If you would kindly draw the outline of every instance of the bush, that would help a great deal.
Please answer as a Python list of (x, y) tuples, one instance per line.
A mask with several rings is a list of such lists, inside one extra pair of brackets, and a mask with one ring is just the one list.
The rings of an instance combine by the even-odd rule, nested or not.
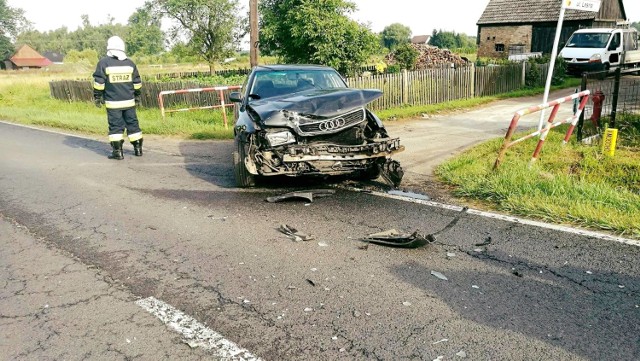
[(409, 44), (403, 44), (398, 46), (394, 52), (394, 58), (399, 66), (403, 69), (411, 70), (414, 69), (420, 55), (418, 51), (413, 47)]

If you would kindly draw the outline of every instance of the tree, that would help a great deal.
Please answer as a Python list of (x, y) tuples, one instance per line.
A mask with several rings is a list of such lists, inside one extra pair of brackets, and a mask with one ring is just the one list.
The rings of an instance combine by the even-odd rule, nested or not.
[(234, 54), (238, 50), (243, 36), (248, 32), (248, 20), (246, 16), (241, 15), (241, 8), (238, 0), (150, 0), (149, 4), (154, 5), (154, 9), (167, 18), (174, 20), (177, 24), (170, 30), (169, 34), (172, 39), (180, 39), (185, 42), (191, 54), (198, 55), (210, 64), (210, 72), (214, 71), (215, 64)]
[(126, 41), (127, 47), (127, 52), (131, 54), (144, 55), (155, 55), (163, 51), (164, 34), (161, 28), (161, 19), (155, 16), (151, 10), (149, 5), (139, 8), (129, 17), (128, 22), (129, 29)]
[(634, 22), (630, 25), (635, 28), (639, 31), (640, 31), (640, 22)]
[(410, 28), (406, 26), (399, 23), (394, 23), (384, 28), (381, 34), (381, 39), (384, 46), (390, 50), (394, 50), (398, 45), (409, 43), (412, 33)]
[(286, 63), (306, 63), (327, 65), (335, 68), (343, 74), (353, 74), (357, 68), (366, 63), (371, 55), (379, 49), (379, 39), (367, 27), (352, 20), (346, 15), (355, 10), (355, 4), (349, 1), (341, 0), (265, 0), (260, 2), (261, 20), (260, 47), (262, 52), (278, 56)]
[(434, 28), (430, 42), (431, 45), (436, 46), (442, 49), (452, 49), (460, 47), (458, 43), (455, 32), (446, 32), (441, 30), (437, 31)]
[(17, 8), (13, 8), (7, 5), (6, 0), (0, 0), (0, 60), (3, 60), (9, 57), (15, 52), (15, 48), (12, 42), (22, 30), (27, 30), (31, 27), (31, 23), (24, 17), (24, 10)]

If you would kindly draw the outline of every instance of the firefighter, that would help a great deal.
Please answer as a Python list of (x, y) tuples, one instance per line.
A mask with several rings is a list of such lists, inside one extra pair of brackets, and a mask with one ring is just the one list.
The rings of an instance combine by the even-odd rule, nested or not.
[(108, 135), (112, 150), (112, 154), (107, 158), (119, 160), (124, 159), (123, 153), (124, 133), (126, 128), (128, 140), (133, 144), (135, 156), (142, 156), (142, 147), (143, 139), (136, 112), (136, 107), (139, 103), (140, 90), (142, 85), (140, 76), (137, 67), (133, 61), (126, 56), (124, 40), (117, 36), (113, 36), (107, 40), (107, 55), (99, 60), (93, 75), (94, 81), (94, 95), (95, 105), (100, 108), (104, 104), (106, 108), (109, 128)]

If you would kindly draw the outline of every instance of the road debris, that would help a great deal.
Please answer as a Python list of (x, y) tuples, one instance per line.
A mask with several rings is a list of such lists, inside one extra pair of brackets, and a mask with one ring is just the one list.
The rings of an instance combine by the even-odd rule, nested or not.
[(449, 279), (446, 276), (439, 272), (435, 271), (431, 271), (431, 275), (432, 275), (442, 280), (443, 280), (447, 281)]
[(308, 283), (313, 286), (315, 287), (316, 285), (317, 284), (313, 281), (309, 279), (306, 279), (307, 283)]
[(416, 231), (410, 234), (400, 232), (395, 229), (391, 229), (386, 231), (377, 233), (371, 234), (362, 239), (363, 242), (386, 246), (402, 248), (416, 248), (424, 246), (430, 242), (425, 236), (420, 234)]
[(440, 340), (432, 343), (433, 345), (438, 344), (444, 342), (446, 342), (450, 341), (446, 338), (444, 338)]
[(466, 358), (467, 356), (466, 352), (465, 351), (461, 351), (457, 353), (456, 352), (456, 356), (463, 358)]
[(333, 195), (337, 191), (330, 189), (318, 189), (314, 190), (296, 191), (266, 198), (267, 202), (272, 203), (280, 202), (288, 200), (304, 200), (310, 203), (313, 202), (314, 197), (316, 198), (327, 197)]
[(278, 229), (280, 232), (286, 235), (291, 239), (296, 242), (305, 241), (310, 241), (315, 239), (316, 238), (312, 235), (308, 235), (298, 231), (298, 230), (288, 225), (284, 224), (282, 224)]
[(474, 245), (476, 246), (484, 246), (488, 245), (492, 243), (492, 239), (489, 235), (489, 237), (486, 237), (484, 241), (482, 243), (478, 243)]

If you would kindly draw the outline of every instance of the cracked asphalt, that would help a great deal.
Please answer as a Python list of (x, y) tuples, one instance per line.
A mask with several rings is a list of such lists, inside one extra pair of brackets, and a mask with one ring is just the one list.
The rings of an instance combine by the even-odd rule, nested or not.
[[(344, 185), (339, 179), (333, 185), (311, 180), (296, 183), (283, 178), (250, 190), (234, 189), (230, 158), (233, 145), (227, 141), (198, 142), (147, 137), (144, 157), (133, 157), (128, 146), (123, 161), (108, 160), (106, 141), (46, 132), (0, 123), (5, 140), (0, 145), (0, 264), (0, 358), (10, 360), (102, 360), (215, 359), (207, 349), (187, 346), (184, 338), (134, 303), (150, 296), (166, 302), (264, 360), (480, 360), (638, 360), (640, 344), (640, 247), (504, 220), (483, 217), (468, 211), (382, 197), (337, 187), (335, 195), (306, 204), (300, 202), (266, 203), (265, 198), (291, 190)], [(437, 235), (434, 243), (420, 249), (397, 249), (372, 245), (363, 248), (362, 236), (391, 229)], [(408, 178), (411, 188), (429, 194), (428, 175), (409, 159)], [(284, 223), (316, 238), (311, 242), (293, 242), (276, 229)], [(372, 183), (368, 187), (384, 191), (384, 185)], [(398, 123), (398, 132), (409, 123)]]

